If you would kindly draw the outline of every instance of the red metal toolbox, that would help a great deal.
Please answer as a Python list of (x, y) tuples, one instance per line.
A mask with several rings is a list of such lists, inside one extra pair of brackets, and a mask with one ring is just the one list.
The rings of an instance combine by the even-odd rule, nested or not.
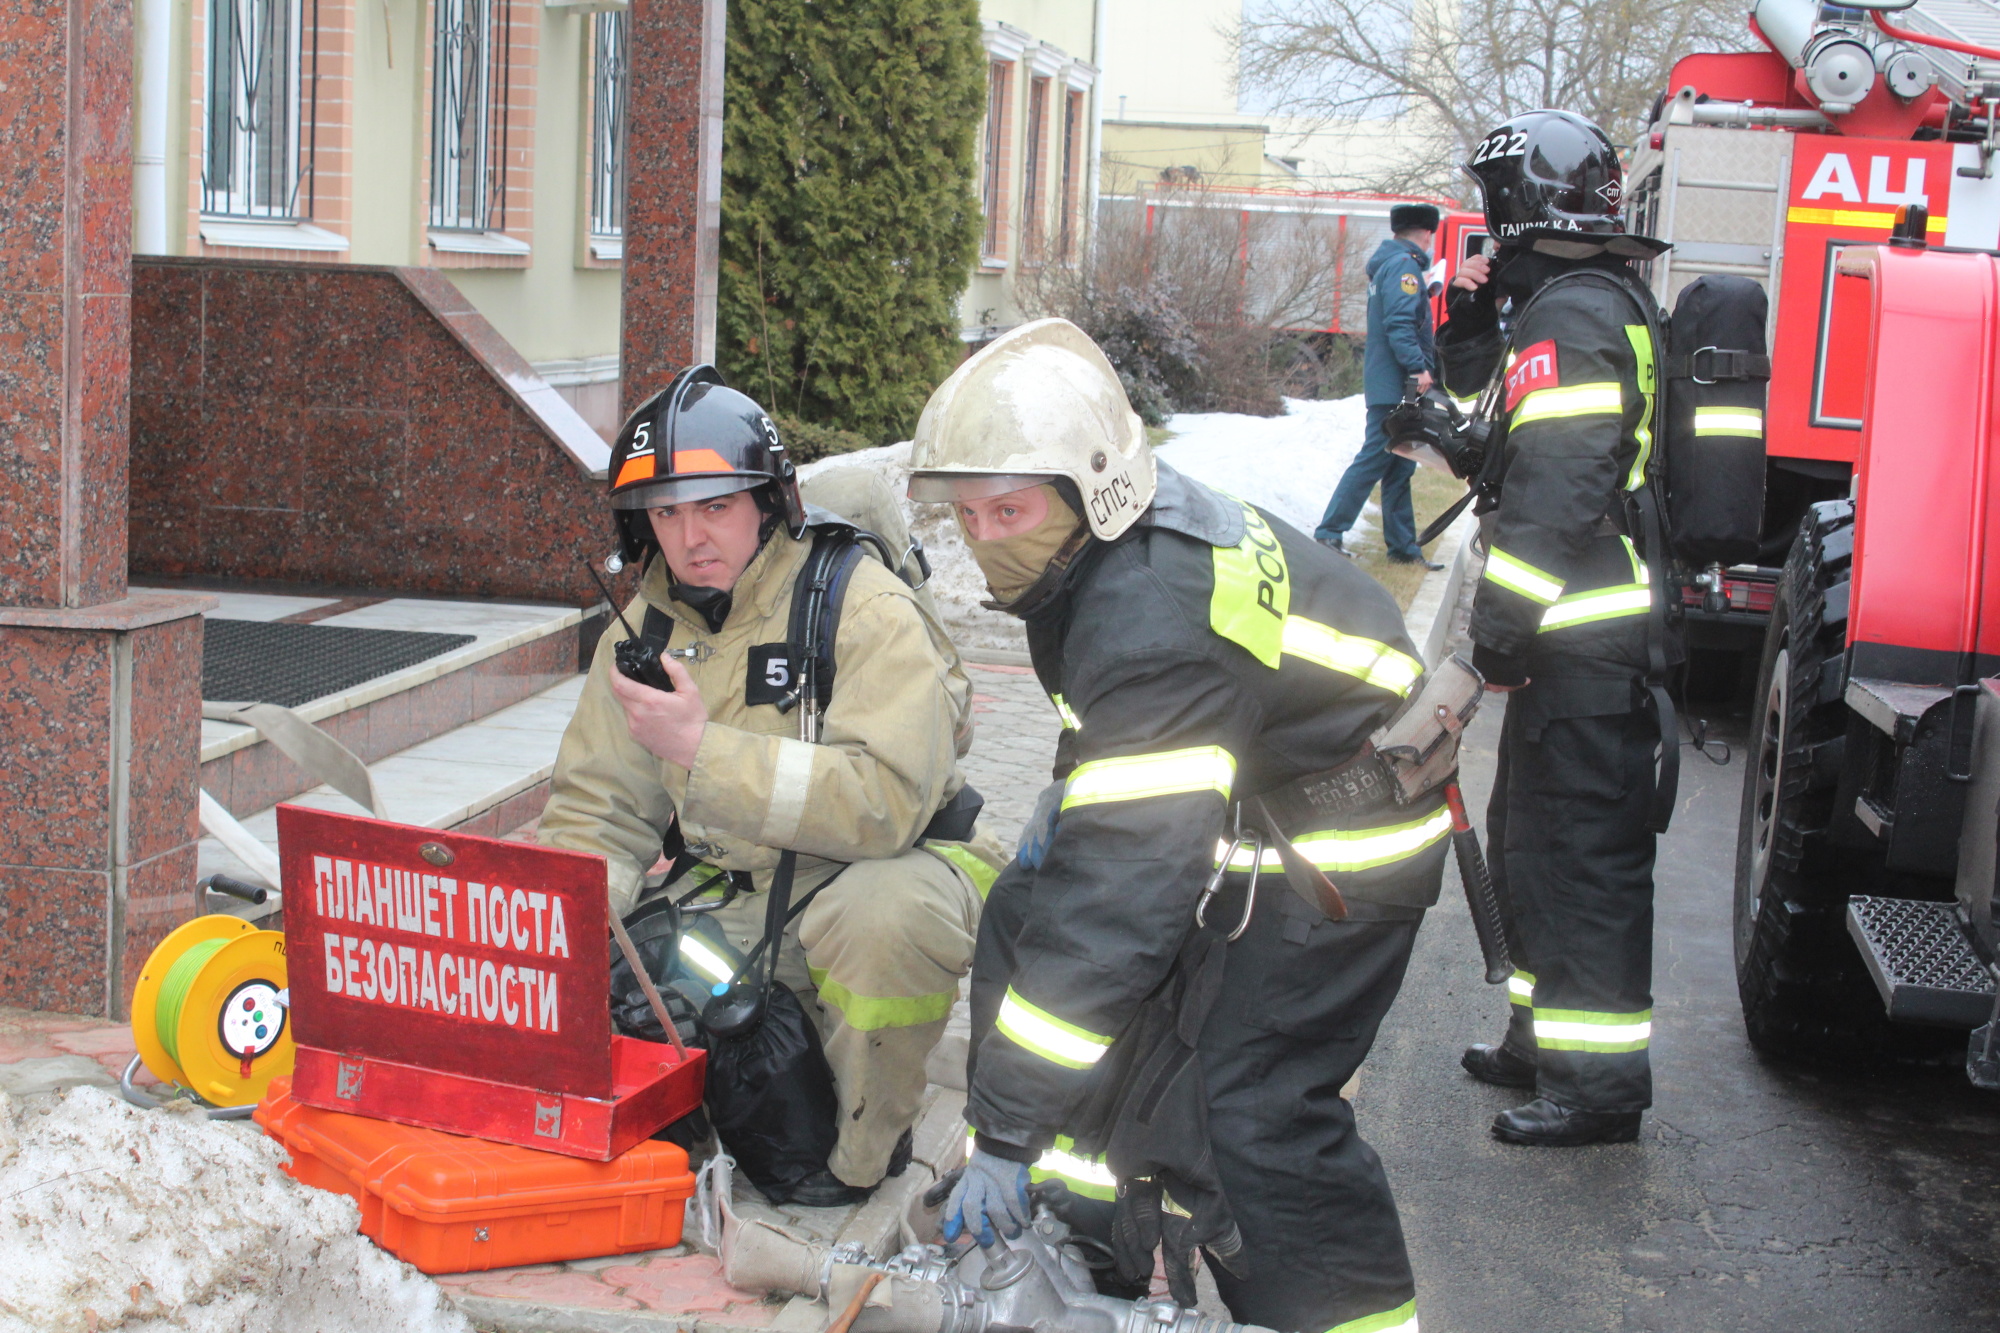
[(291, 1096), (306, 1104), (604, 1162), (701, 1105), (705, 1055), (613, 1034), (609, 1006), (609, 934), (605, 862), (598, 856), (283, 805), (278, 814), (291, 1026), (298, 1047)]
[(610, 1162), (597, 1162), (307, 1106), (291, 1097), (290, 1080), (279, 1078), (255, 1112), (254, 1121), (291, 1151), (287, 1172), (306, 1184), (355, 1197), (362, 1209), (361, 1231), (386, 1250), (427, 1273), (449, 1273), (619, 1254), (677, 1245), (681, 1236), (685, 1201), (696, 1189), (682, 1148), (649, 1138)]

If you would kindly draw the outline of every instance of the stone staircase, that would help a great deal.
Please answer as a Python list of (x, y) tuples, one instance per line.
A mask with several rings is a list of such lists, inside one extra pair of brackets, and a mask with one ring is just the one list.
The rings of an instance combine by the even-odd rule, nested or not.
[[(368, 766), (381, 818), (499, 838), (537, 820), (545, 804), (555, 755), (582, 686), (581, 666), (601, 624), (573, 606), (208, 590), (222, 601), (210, 617), (225, 620), (451, 634), (467, 641), (449, 650), (297, 705), (293, 711), (337, 739)], [(293, 762), (254, 727), (221, 719), (237, 705), (258, 700), (204, 700), (200, 755), (202, 789), (276, 854), (276, 805), (285, 802), (356, 815), (367, 811)], [(250, 869), (212, 836), (200, 844), (199, 873), (257, 879)], [(211, 908), (230, 911), (232, 900), (211, 896)], [(274, 676), (284, 677), (288, 663), (275, 663)]]

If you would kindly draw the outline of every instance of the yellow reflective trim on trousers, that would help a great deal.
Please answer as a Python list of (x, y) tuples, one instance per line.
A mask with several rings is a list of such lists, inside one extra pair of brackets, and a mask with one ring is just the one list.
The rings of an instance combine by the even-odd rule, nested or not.
[(1647, 1049), (1650, 1040), (1651, 1010), (1623, 1013), (1545, 1009), (1537, 1007), (1533, 1010), (1536, 1042), (1539, 1049), (1597, 1053), (1626, 1053)]
[(1283, 631), (1283, 652), (1404, 697), (1424, 672), (1418, 661), (1382, 642), (1347, 633), (1297, 615), (1287, 616)]
[(1210, 611), (1212, 631), (1242, 646), (1268, 668), (1279, 668), (1283, 630), (1289, 610), (1291, 583), (1281, 543), (1266, 520), (1249, 504), (1239, 501), (1244, 512), (1245, 532), (1236, 547), (1212, 547), (1214, 579)]
[(1204, 746), (1147, 755), (1134, 755), (1090, 761), (1078, 766), (1069, 776), (1060, 808), (1066, 811), (1074, 806), (1213, 790), (1227, 800), (1232, 789), (1236, 765), (1232, 756), (1219, 746)]
[(1115, 1201), (1117, 1196), (1117, 1181), (1101, 1158), (1083, 1155), (1074, 1151), (1074, 1142), (1066, 1136), (1058, 1136), (1053, 1146), (1043, 1152), (1030, 1169), (1030, 1181), (1058, 1179), (1074, 1192), (1083, 1196), (1106, 1201)]
[[(1414, 856), (1437, 844), (1452, 832), (1449, 808), (1441, 808), (1432, 814), (1401, 824), (1370, 829), (1322, 831), (1295, 836), (1293, 846), (1319, 869), (1328, 872), (1353, 872), (1370, 869)], [(1254, 864), (1248, 847), (1238, 847), (1230, 859), (1231, 870), (1247, 872)], [(1282, 870), (1282, 863), (1276, 848), (1266, 847), (1260, 858), (1264, 870)], [(1218, 843), (1217, 858), (1228, 852), (1228, 842)]]
[(1080, 720), (1064, 699), (1063, 695), (1057, 693), (1050, 696), (1051, 702), (1059, 718), (1066, 729), (1079, 730), (1081, 725)]
[(956, 998), (956, 991), (913, 997), (878, 997), (859, 995), (830, 978), (826, 970), (808, 965), (808, 974), (821, 1000), (838, 1010), (849, 1027), (861, 1031), (914, 1026), (945, 1020)]
[(1761, 437), (1764, 429), (1764, 415), (1761, 409), (1748, 407), (1705, 406), (1696, 408), (1694, 416), (1694, 435), (1699, 436), (1722, 436)]
[(1420, 1333), (1415, 1303), (1414, 1298), (1393, 1310), (1344, 1322), (1330, 1329), (1327, 1333)]
[(1657, 371), (1651, 334), (1647, 325), (1626, 325), (1625, 331), (1634, 352), (1636, 379), (1642, 395), (1642, 411), (1640, 420), (1635, 429), (1638, 450), (1624, 488), (1629, 492), (1638, 490), (1644, 485), (1653, 442), (1652, 431), (1657, 391)]
[(1515, 408), (1511, 420), (1513, 428), (1535, 421), (1623, 413), (1622, 388), (1616, 381), (1609, 381), (1534, 390), (1522, 398)]
[(1489, 547), (1483, 577), (1544, 606), (1553, 605), (1562, 595), (1565, 582), (1496, 547)]
[(1538, 631), (1542, 632), (1615, 618), (1645, 614), (1651, 609), (1650, 576), (1631, 539), (1620, 535), (1633, 572), (1633, 582), (1623, 585), (1610, 585), (1563, 596), (1544, 612)]
[(1510, 1003), (1531, 1008), (1535, 977), (1531, 974), (1517, 968), (1509, 977), (1505, 983)]
[(1056, 1064), (1075, 1069), (1088, 1069), (1096, 1064), (1114, 1039), (1064, 1021), (1025, 1001), (1010, 986), (1003, 1000), (996, 1022), (997, 1029), (1026, 1050)]
[[(1062, 1181), (1073, 1193), (1109, 1202), (1116, 1201), (1117, 1181), (1100, 1157), (1076, 1153), (1074, 1140), (1064, 1135), (1057, 1135), (1051, 1148), (1044, 1151), (1030, 1167), (1030, 1182), (1053, 1179)], [(976, 1143), (976, 1131), (968, 1125), (966, 1137), (968, 1155)]]
[(997, 877), (998, 871), (964, 846), (928, 841), (921, 844), (925, 849), (945, 859), (967, 875), (981, 899), (985, 899)]

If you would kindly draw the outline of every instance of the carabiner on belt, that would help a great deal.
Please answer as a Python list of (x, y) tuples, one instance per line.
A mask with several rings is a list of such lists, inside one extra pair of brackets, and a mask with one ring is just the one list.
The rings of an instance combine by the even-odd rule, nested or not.
[(1208, 905), (1219, 889), (1237, 852), (1248, 842), (1253, 850), (1243, 912), (1238, 925), (1227, 938), (1227, 942), (1235, 942), (1246, 932), (1252, 918), (1261, 866), (1264, 841), (1262, 831), (1253, 828), (1247, 831), (1242, 828), (1240, 804), (1236, 809), (1233, 838), (1215, 870), (1209, 879), (1198, 902), (1195, 918), (1198, 927), (1206, 927), (1205, 915)]

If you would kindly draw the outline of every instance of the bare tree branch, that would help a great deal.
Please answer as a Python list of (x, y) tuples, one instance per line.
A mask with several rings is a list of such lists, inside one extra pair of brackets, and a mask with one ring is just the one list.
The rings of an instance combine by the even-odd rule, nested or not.
[(1700, 50), (1746, 50), (1752, 43), (1740, 0), (1399, 0), (1276, 0), (1234, 32), (1240, 87), (1258, 92), (1272, 109), (1357, 138), (1393, 133), (1405, 151), (1395, 167), (1374, 171), (1365, 183), (1379, 189), (1462, 194), (1466, 186), (1456, 167), (1480, 136), (1503, 119), (1539, 107), (1559, 107), (1587, 116), (1623, 142), (1637, 136), (1676, 59)]

